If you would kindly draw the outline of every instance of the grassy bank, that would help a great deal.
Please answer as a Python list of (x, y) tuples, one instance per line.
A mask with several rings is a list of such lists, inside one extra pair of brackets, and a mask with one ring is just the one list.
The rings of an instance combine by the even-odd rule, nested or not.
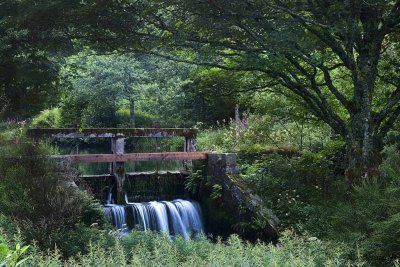
[(194, 240), (186, 241), (180, 238), (173, 240), (164, 235), (150, 232), (138, 232), (134, 231), (128, 236), (121, 238), (113, 237), (111, 243), (107, 245), (102, 242), (88, 242), (88, 253), (76, 255), (68, 259), (63, 258), (59, 250), (42, 251), (33, 245), (14, 262), (23, 261), (21, 266), (72, 266), (94, 266), (98, 267), (109, 266), (351, 266), (363, 266), (360, 259), (352, 263), (346, 259), (345, 249), (339, 244), (326, 243), (318, 240), (296, 237), (288, 232), (284, 233), (278, 246), (273, 246), (261, 243), (255, 244), (245, 243), (236, 236), (232, 236), (224, 243), (220, 242), (212, 243), (204, 237)]

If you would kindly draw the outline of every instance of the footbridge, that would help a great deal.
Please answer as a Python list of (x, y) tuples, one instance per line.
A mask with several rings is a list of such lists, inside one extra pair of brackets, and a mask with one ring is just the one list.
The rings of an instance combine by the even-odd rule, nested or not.
[[(81, 138), (106, 138), (111, 140), (110, 154), (79, 154), (57, 155), (50, 156), (54, 159), (71, 163), (110, 163), (110, 176), (114, 177), (117, 193), (117, 201), (121, 203), (124, 202), (124, 188), (126, 179), (125, 162), (152, 161), (165, 161), (176, 160), (181, 161), (180, 168), (180, 172), (187, 173), (191, 171), (192, 161), (197, 160), (208, 161), (209, 157), (215, 157), (216, 153), (202, 152), (196, 151), (196, 145), (197, 129), (189, 128), (88, 128), (84, 129), (72, 128), (31, 128), (27, 130), (27, 135), (35, 139), (52, 138), (70, 138), (74, 139)], [(181, 152), (159, 152), (157, 151), (149, 153), (127, 153), (125, 146), (125, 138), (168, 138), (179, 137), (183, 138), (183, 147)], [(230, 171), (238, 171), (236, 164), (236, 154), (229, 154), (230, 162)], [(85, 178), (104, 178), (106, 174), (104, 175), (85, 175)]]

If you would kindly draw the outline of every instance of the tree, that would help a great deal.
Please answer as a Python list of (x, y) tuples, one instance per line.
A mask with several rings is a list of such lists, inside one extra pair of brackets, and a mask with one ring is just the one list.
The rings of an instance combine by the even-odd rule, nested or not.
[[(87, 127), (105, 127), (128, 126), (150, 127), (152, 122), (148, 123), (149, 120), (161, 119), (162, 125), (182, 125), (186, 95), (183, 91), (183, 86), (188, 83), (187, 79), (189, 70), (188, 65), (171, 62), (148, 56), (129, 54), (118, 54), (98, 55), (91, 53), (83, 52), (67, 58), (67, 64), (62, 68), (60, 80), (65, 88), (64, 93), (65, 97), (60, 101), (63, 123), (70, 126)], [(131, 116), (129, 125), (126, 119), (127, 115)]]
[(82, 1), (78, 0), (64, 1), (45, 0), (27, 1), (1, 0), (0, 5), (0, 101), (0, 118), (17, 117), (28, 118), (44, 108), (56, 104), (58, 84), (58, 72), (61, 64), (62, 58), (75, 52), (76, 48), (80, 49), (83, 42), (94, 47), (112, 47), (107, 42), (108, 35), (113, 29), (128, 30), (132, 32), (126, 38), (120, 38), (119, 42), (129, 42), (131, 45), (135, 43), (135, 39), (141, 40), (141, 36), (136, 32), (144, 26), (139, 17), (133, 15), (141, 9), (139, 5), (129, 8), (116, 1)]
[[(235, 116), (235, 106), (239, 103), (240, 97), (240, 92), (243, 87), (245, 82), (243, 78), (235, 73), (217, 68), (208, 68), (195, 72), (192, 76), (193, 82), (188, 84), (185, 88), (188, 96), (186, 97), (188, 106), (191, 110), (190, 117), (196, 121), (200, 121), (209, 125), (215, 124), (218, 121), (228, 121)], [(241, 105), (241, 110), (246, 110), (251, 105), (243, 105)]]
[[(376, 174), (382, 148), (382, 141), (400, 114), (400, 84), (399, 63), (400, 39), (399, 35), (400, 13), (400, 0), (380, 0), (376, 1), (360, 0), (301, 0), (297, 1), (283, 0), (256, 0), (234, 1), (221, 0), (107, 1), (52, 1), (41, 0), (33, 4), (29, 1), (2, 1), (0, 17), (1, 51), (5, 51), (3, 69), (12, 70), (7, 66), (20, 66), (20, 63), (7, 64), (18, 59), (27, 59), (26, 62), (38, 62), (44, 51), (44, 58), (49, 59), (46, 52), (69, 51), (74, 43), (87, 44), (94, 48), (120, 52), (138, 51), (157, 55), (169, 59), (240, 72), (247, 71), (252, 72), (259, 85), (253, 89), (267, 88), (299, 99), (313, 115), (326, 123), (346, 140), (348, 159), (347, 180), (349, 185), (356, 184)], [(0, 77), (0, 95), (7, 96), (7, 92), (16, 92), (11, 85), (19, 77), (29, 77), (20, 80), (29, 82), (21, 87), (28, 92), (31, 84), (43, 89), (44, 81), (34, 82), (30, 78), (42, 75), (26, 75), (20, 71)], [(55, 80), (47, 79), (49, 86)], [(34, 55), (35, 59), (30, 59), (29, 55)]]
[[(115, 127), (117, 123), (115, 118), (119, 103), (127, 100), (129, 104), (130, 117), (129, 121), (130, 127), (135, 127), (135, 99), (140, 98), (141, 88), (139, 88), (149, 82), (148, 72), (143, 67), (141, 62), (137, 60), (131, 55), (92, 55), (82, 52), (75, 56), (70, 57), (67, 64), (63, 68), (61, 76), (67, 86), (72, 87), (67, 91), (70, 99), (62, 102), (66, 110), (85, 109), (86, 114), (77, 114), (76, 118), (81, 117), (85, 118), (86, 125), (109, 126)], [(79, 107), (73, 108), (74, 104), (80, 102)]]
[[(58, 28), (59, 23), (55, 23), (56, 17), (62, 17), (60, 13), (62, 9), (53, 9), (53, 1), (36, 1), (34, 4), (30, 1), (13, 1), (5, 0), (0, 2), (0, 100), (2, 100), (0, 107), (0, 118), (26, 118), (39, 112), (46, 104), (49, 105), (54, 103), (57, 95), (57, 78), (58, 68), (55, 51), (62, 48), (66, 52), (71, 49), (71, 43), (69, 38)], [(53, 16), (44, 16), (47, 10)], [(69, 6), (64, 4), (64, 7)]]
[(377, 174), (378, 166), (381, 161), (380, 153), (383, 146), (383, 139), (396, 121), (400, 113), (400, 74), (398, 70), (400, 49), (400, 1), (370, 1), (308, 0), (299, 1), (267, 0), (234, 1), (216, 0), (210, 1), (192, 0), (176, 0), (154, 3), (160, 10), (147, 17), (148, 23), (153, 25), (153, 30), (147, 33), (152, 36), (158, 36), (164, 44), (168, 44), (173, 52), (167, 54), (156, 50), (142, 49), (165, 58), (235, 71), (252, 71), (260, 82), (260, 88), (267, 88), (296, 97), (316, 117), (328, 124), (335, 132), (343, 137), (347, 144), (348, 165), (346, 176), (349, 187)]

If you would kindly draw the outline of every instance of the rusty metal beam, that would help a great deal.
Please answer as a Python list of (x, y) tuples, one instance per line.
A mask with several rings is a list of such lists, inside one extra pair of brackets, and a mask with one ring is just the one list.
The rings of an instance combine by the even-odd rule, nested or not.
[(164, 152), (160, 153), (140, 153), (118, 154), (89, 154), (67, 155), (56, 155), (51, 157), (59, 160), (65, 160), (69, 161), (73, 163), (92, 163), (109, 162), (146, 161), (158, 161), (181, 160), (204, 160), (208, 158), (208, 153), (204, 152)]
[(31, 128), (27, 130), (27, 135), (34, 138), (42, 138), (46, 137), (55, 138), (83, 138), (87, 137), (92, 138), (114, 138), (137, 137), (155, 137), (159, 138), (166, 137), (177, 137), (196, 138), (197, 130), (192, 128), (87, 128), (83, 129), (73, 128)]

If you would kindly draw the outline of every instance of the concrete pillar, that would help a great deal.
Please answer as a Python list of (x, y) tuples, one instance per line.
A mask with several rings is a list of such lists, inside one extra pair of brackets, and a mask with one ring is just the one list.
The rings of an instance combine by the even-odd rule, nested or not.
[[(112, 174), (114, 175), (115, 179), (117, 192), (116, 201), (118, 204), (122, 204), (125, 202), (124, 191), (125, 175), (124, 162), (113, 162), (112, 165)], [(122, 138), (112, 138), (112, 153), (120, 155), (120, 154), (124, 154), (124, 139)]]
[[(184, 144), (184, 152), (195, 152), (197, 147), (196, 140), (195, 138), (185, 137)], [(182, 161), (182, 169), (185, 171), (189, 171), (192, 167), (192, 161), (186, 160), (188, 161)]]
[(235, 153), (209, 153), (208, 156), (208, 161), (207, 174), (213, 176), (221, 176), (227, 174), (239, 174), (240, 172), (239, 168), (237, 164), (237, 154)]

